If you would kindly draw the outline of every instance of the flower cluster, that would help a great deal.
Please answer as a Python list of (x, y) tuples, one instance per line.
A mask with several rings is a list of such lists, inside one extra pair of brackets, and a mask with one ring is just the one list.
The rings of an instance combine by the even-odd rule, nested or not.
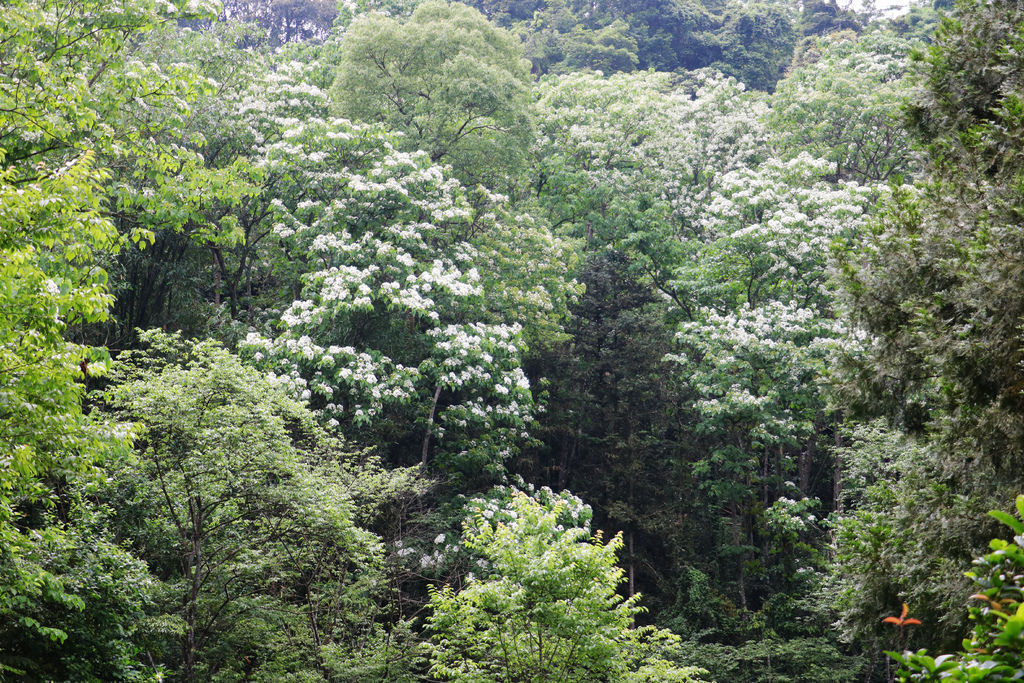
[(490, 207), (483, 218), (467, 202), (465, 189), (422, 154), (395, 151), (389, 134), (373, 126), (356, 125), (343, 120), (312, 117), (290, 123), (280, 139), (265, 148), (265, 168), (285, 179), (271, 208), (277, 237), (302, 258), (302, 294), (280, 315), (280, 332), (274, 337), (252, 332), (240, 349), (300, 397), (310, 398), (329, 424), (362, 427), (378, 423), (390, 409), (413, 409), (425, 418), (419, 425), (432, 437), (439, 465), (464, 470), (497, 471), (529, 434), (534, 408), (530, 386), (519, 361), (525, 349), (521, 326), (486, 322), (484, 279), (477, 264), (482, 251), (465, 237), (493, 223), (498, 214)]

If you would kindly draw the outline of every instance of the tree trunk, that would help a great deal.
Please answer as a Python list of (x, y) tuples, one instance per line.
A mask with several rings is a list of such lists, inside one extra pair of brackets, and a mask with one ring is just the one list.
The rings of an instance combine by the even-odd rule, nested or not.
[(196, 680), (195, 666), (196, 662), (196, 630), (198, 603), (198, 597), (202, 584), (201, 575), (203, 560), (202, 533), (203, 524), (202, 501), (194, 495), (189, 502), (189, 513), (192, 539), (189, 555), (186, 559), (190, 585), (185, 610), (185, 635), (182, 648), (182, 680), (188, 682)]
[(839, 450), (842, 444), (841, 432), (839, 426), (839, 421), (837, 418), (835, 428), (835, 445), (833, 475), (833, 493), (834, 499), (833, 506), (835, 512), (842, 512), (841, 496), (842, 492), (843, 461)]
[(216, 253), (214, 253), (214, 304), (219, 307), (221, 300), (222, 278), (222, 274), (219, 263), (218, 264)]
[(438, 384), (435, 391), (431, 408), (429, 414), (426, 429), (422, 443), (421, 458), (421, 465), (425, 467), (427, 465), (429, 457), (429, 450), (432, 434), (432, 427), (442, 387)]
[[(747, 610), (747, 600), (745, 588), (745, 552), (738, 553), (737, 584), (741, 607), (745, 613)], [(741, 519), (735, 503), (731, 507), (732, 535), (733, 545), (738, 549), (740, 546), (740, 529)]]
[(810, 497), (810, 482), (813, 463), (816, 457), (817, 450), (816, 446), (817, 432), (816, 429), (809, 438), (806, 448), (801, 450), (798, 462), (798, 486), (801, 492), (806, 496)]

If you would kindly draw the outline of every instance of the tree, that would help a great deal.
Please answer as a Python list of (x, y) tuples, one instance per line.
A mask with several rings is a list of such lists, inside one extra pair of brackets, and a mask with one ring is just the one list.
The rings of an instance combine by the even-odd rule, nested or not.
[(297, 643), (283, 653), (295, 666), (324, 671), (323, 648), (348, 636), (335, 611), (369, 599), (380, 565), (381, 541), (355, 524), (356, 511), (343, 463), (352, 458), (318, 429), (312, 415), (256, 371), (246, 367), (215, 342), (187, 342), (159, 332), (142, 333), (152, 351), (122, 353), (115, 370), (116, 387), (110, 391), (110, 405), (141, 428), (134, 456), (123, 460), (115, 474), (118, 490), (107, 493), (117, 500), (123, 532), (162, 582), (162, 607), (178, 626), (177, 653), (150, 652), (179, 670), (184, 681), (204, 680), (220, 672), (261, 665), (275, 671), (274, 641), (252, 639), (246, 631), (283, 628)]
[(389, 129), (401, 131), (406, 136), (397, 143), (406, 151), (425, 150), (432, 162), (451, 164), (457, 177), (470, 186), (481, 183), (498, 190), (507, 186), (521, 165), (533, 134), (527, 105), (529, 72), (517, 40), (511, 34), (490, 24), (479, 12), (459, 3), (425, 2), (404, 22), (377, 14), (364, 15), (355, 20), (343, 40), (340, 67), (332, 92), (339, 114), (356, 120), (385, 123)]
[(674, 642), (669, 633), (648, 628), (633, 629), (633, 618), (641, 611), (636, 596), (625, 599), (615, 593), (623, 573), (615, 564), (621, 537), (604, 544), (599, 533), (593, 537), (586, 528), (561, 526), (559, 507), (547, 508), (521, 493), (512, 500), (512, 521), (492, 522), (482, 513), (464, 528), (463, 543), (480, 555), (484, 569), (456, 594), (450, 586), (432, 590), (428, 621), (432, 635), (432, 674), (448, 681), (583, 681), (609, 679), (629, 681), (697, 681), (699, 672), (691, 668), (675, 667), (663, 658)]
[[(968, 573), (978, 591), (970, 598), (982, 604), (969, 608), (971, 620), (975, 622), (971, 637), (964, 639), (962, 652), (931, 658), (925, 650), (887, 653), (901, 665), (898, 675), (900, 683), (947, 681), (954, 683), (998, 683), (1020, 680), (1024, 674), (1024, 652), (1021, 635), (1024, 630), (1024, 588), (1021, 578), (1024, 573), (1024, 523), (1002, 510), (995, 510), (988, 513), (1015, 532), (1012, 542), (997, 538), (989, 543), (990, 551), (974, 560), (974, 569)], [(1018, 496), (1015, 503), (1019, 517), (1024, 518), (1024, 496)], [(898, 620), (902, 629), (907, 607), (904, 603), (904, 615)]]
[[(128, 59), (131, 47), (155, 28), (178, 19), (204, 16), (219, 8), (212, 0), (165, 2), (135, 0), (112, 6), (91, 0), (70, 4), (53, 0), (14, 0), (6, 4), (0, 22), (3, 61), (0, 70), (0, 101), (5, 114), (0, 124), (0, 148), (5, 149), (5, 162), (8, 166), (45, 160), (52, 170), (87, 150), (126, 158), (135, 155), (145, 160), (152, 127), (175, 126), (188, 112), (188, 102), (196, 84), (184, 70), (163, 71), (146, 62)], [(122, 128), (116, 125), (144, 108), (151, 116), (132, 120), (133, 126)]]
[(666, 296), (676, 296), (669, 286), (675, 269), (689, 258), (679, 237), (694, 235), (719, 175), (757, 161), (766, 134), (759, 119), (766, 108), (759, 97), (748, 94), (734, 80), (708, 73), (695, 74), (692, 81), (675, 86), (667, 74), (616, 74), (607, 78), (592, 74), (576, 74), (544, 79), (537, 91), (539, 140), (535, 150), (534, 190), (551, 224), (561, 233), (586, 239), (588, 247), (612, 246), (630, 255), (633, 267)]
[(220, 15), (221, 20), (240, 22), (252, 22), (262, 29), (269, 44), (276, 47), (290, 42), (314, 39), (323, 40), (330, 31), (338, 12), (339, 4), (334, 0), (227, 0)]
[(632, 71), (636, 68), (638, 61), (636, 54), (637, 47), (636, 42), (627, 32), (627, 26), (623, 21), (617, 20), (597, 31), (585, 31), (578, 29), (569, 34), (563, 45), (565, 53), (564, 67), (559, 70), (574, 71), (590, 69), (607, 73)]
[(709, 65), (745, 84), (749, 88), (771, 92), (790, 63), (796, 41), (792, 18), (786, 10), (781, 7), (769, 4), (731, 6), (726, 13), (722, 25), (715, 33), (719, 58)]
[(0, 250), (0, 281), (4, 282), (0, 294), (0, 375), (3, 401), (0, 416), (6, 461), (0, 478), (0, 489), (3, 493), (0, 515), (5, 533), (19, 535), (11, 525), (19, 501), (33, 501), (48, 497), (47, 477), (88, 469), (106, 449), (119, 443), (115, 431), (83, 414), (81, 403), (86, 373), (102, 374), (107, 360), (106, 352), (64, 340), (67, 327), (105, 318), (110, 303), (105, 273), (94, 264), (96, 252), (111, 246), (114, 227), (98, 214), (101, 197), (98, 186), (105, 176), (94, 168), (94, 156), (89, 154), (32, 182), (21, 181), (17, 166), (0, 173), (0, 194), (2, 198)]
[[(879, 189), (845, 182), (834, 186), (825, 180), (828, 163), (803, 154), (786, 162), (773, 158), (717, 177), (694, 237), (686, 242), (691, 259), (678, 265), (670, 288), (691, 310), (678, 326), (678, 351), (666, 357), (678, 365), (689, 407), (696, 415), (692, 429), (696, 451), (687, 465), (706, 505), (696, 511), (713, 549), (697, 567), (719, 578), (721, 589), (748, 618), (732, 624), (731, 637), (743, 641), (735, 655), (775, 663), (784, 649), (792, 667), (813, 648), (827, 621), (817, 609), (797, 607), (800, 597), (814, 591), (821, 568), (823, 533), (816, 514), (834, 502), (834, 462), (828, 451), (837, 424), (821, 385), (831, 353), (847, 343), (844, 325), (836, 320), (835, 295), (829, 280), (829, 249), (856, 249)], [(775, 614), (805, 609), (808, 615), (801, 628)], [(788, 631), (785, 646), (773, 644), (773, 630)], [(728, 625), (726, 619), (712, 616), (709, 626)], [(833, 649), (830, 662), (842, 662), (842, 655)]]
[[(1017, 151), (1024, 119), (1019, 106), (1023, 66), (1014, 47), (1021, 38), (1022, 9), (1011, 2), (959, 4), (956, 19), (946, 19), (918, 69), (921, 86), (909, 110), (912, 129), (925, 149), (926, 177), (913, 188), (901, 188), (874, 222), (866, 249), (842, 257), (841, 292), (850, 322), (863, 328), (862, 341), (842, 358), (837, 400), (859, 416), (884, 416), (894, 428), (917, 437), (921, 455), (915, 468), (901, 468), (901, 488), (907, 492), (883, 518), (873, 544), (867, 526), (850, 547), (865, 551), (859, 562), (870, 563), (868, 552), (899, 558), (902, 547), (908, 547), (911, 555), (896, 565), (896, 586), (928, 594), (910, 603), (924, 620), (937, 613), (947, 616), (919, 636), (929, 646), (947, 648), (963, 635), (963, 613), (948, 609), (962, 600), (962, 582), (951, 579), (964, 571), (986, 534), (983, 511), (1004, 506), (1024, 486), (1024, 411), (1020, 338), (1022, 241), (1020, 183), (1024, 169)], [(867, 576), (876, 586), (884, 577)], [(916, 548), (934, 548), (933, 553), (920, 553)]]
[(712, 15), (714, 2), (707, 3), (691, 0), (618, 0), (612, 4), (627, 24), (638, 45), (639, 66), (643, 69), (666, 72), (707, 67), (709, 60), (709, 48), (714, 40), (710, 33), (715, 21)]
[[(734, 80), (701, 73), (678, 85), (659, 74), (576, 75), (543, 79), (539, 95), (538, 198), (559, 230), (583, 237), (593, 252), (579, 278), (588, 286), (571, 323), (572, 347), (545, 357), (555, 419), (534, 432), (547, 442), (532, 466), (587, 497), (608, 523), (635, 537), (628, 559), (642, 585), (653, 589), (657, 618), (683, 632), (715, 634), (750, 650), (734, 654), (764, 662), (787, 656), (794, 671), (825, 636), (828, 614), (809, 609), (803, 628), (778, 615), (804, 609), (795, 605), (814, 590), (824, 561), (820, 549), (825, 536), (815, 517), (834, 500), (834, 461), (828, 451), (837, 425), (821, 386), (831, 349), (845, 343), (846, 329), (839, 323), (829, 273), (829, 249), (857, 248), (880, 187), (830, 182), (828, 162), (804, 154), (782, 159), (767, 156), (777, 137), (768, 122), (773, 98), (745, 92)], [(688, 505), (667, 491), (698, 490), (701, 504)], [(698, 586), (709, 585), (719, 609), (706, 605)]]
[(820, 39), (817, 44), (821, 53), (814, 62), (800, 68), (780, 82), (773, 98), (769, 122), (776, 135), (776, 148), (786, 157), (804, 152), (834, 163), (833, 180), (854, 180), (864, 184), (886, 182), (895, 176), (907, 174), (914, 169), (911, 159), (912, 139), (900, 115), (909, 91), (904, 75), (908, 66), (907, 54), (911, 45), (886, 33), (878, 33), (858, 39), (850, 34), (832, 36), (832, 40)]
[[(802, 155), (786, 163), (773, 158), (755, 169), (736, 170), (721, 178), (703, 219), (703, 241), (694, 240), (692, 262), (679, 267), (673, 287), (683, 300), (694, 302), (694, 319), (681, 322), (677, 339), (683, 352), (670, 357), (682, 365), (696, 396), (696, 408), (703, 417), (700, 429), (711, 439), (712, 456), (703, 464), (709, 487), (727, 486), (724, 481), (732, 479), (732, 492), (751, 497), (751, 484), (770, 487), (765, 478), (773, 467), (776, 485), (786, 480), (794, 464), (801, 493), (808, 496), (818, 433), (827, 427), (825, 399), (818, 385), (830, 347), (839, 344), (845, 335), (842, 324), (835, 321), (833, 292), (828, 280), (828, 251), (833, 245), (856, 246), (878, 189), (851, 184), (832, 186), (820, 179), (828, 163)], [(782, 454), (790, 447), (799, 453), (794, 463)], [(730, 476), (724, 472), (739, 466)]]
[(15, 595), (20, 577), (12, 574), (6, 564), (0, 570), (0, 584), (6, 606), (17, 605), (13, 612), (0, 607), (0, 636), (5, 646), (0, 655), (0, 680), (147, 680), (148, 675), (159, 674), (160, 668), (143, 659), (142, 650), (150, 628), (148, 610), (152, 609), (157, 583), (145, 563), (123, 546), (110, 528), (110, 510), (90, 499), (96, 488), (96, 477), (91, 473), (68, 479), (54, 507), (34, 516), (45, 518), (50, 525), (25, 545), (9, 544), (6, 550), (16, 557), (22, 572), (34, 567), (34, 589), (19, 597)]
[(305, 400), (312, 398), (325, 423), (340, 427), (355, 438), (368, 438), (367, 427), (379, 430), (372, 438), (400, 462), (434, 463), (452, 474), (489, 478), (503, 471), (504, 462), (524, 439), (535, 408), (529, 384), (521, 368), (522, 325), (495, 320), (486, 305), (483, 276), (475, 263), (489, 252), (474, 245), (473, 234), (486, 234), (497, 218), (496, 212), (471, 208), (462, 186), (421, 154), (396, 152), (378, 126), (355, 126), (343, 120), (309, 120), (268, 149), (268, 168), (288, 172), (291, 185), (274, 204), (277, 234), (308, 260), (299, 263), (303, 292), (282, 315), (281, 334), (269, 338), (254, 332), (245, 339), (244, 352)]
[[(926, 439), (896, 430), (881, 419), (865, 424), (853, 424), (842, 430), (843, 447), (836, 449), (836, 458), (842, 464), (843, 478), (839, 510), (829, 519), (834, 528), (835, 558), (822, 591), (836, 608), (838, 636), (846, 642), (858, 644), (877, 669), (885, 649), (922, 646), (949, 648), (961, 642), (966, 627), (961, 598), (971, 585), (962, 572), (969, 566), (971, 548), (995, 531), (991, 518), (986, 521), (985, 510), (1005, 502), (999, 490), (991, 486), (992, 472), (978, 467), (969, 478), (951, 478), (943, 463), (935, 458)], [(914, 606), (914, 615), (928, 624), (928, 628), (911, 630), (902, 644), (896, 645), (896, 633), (881, 620), (904, 601)], [(977, 491), (968, 497), (963, 491)]]
[[(115, 236), (112, 224), (100, 214), (102, 195), (99, 187), (107, 175), (95, 168), (95, 155), (86, 153), (61, 168), (49, 169), (42, 163), (34, 168), (42, 177), (26, 178), (27, 169), (14, 165), (0, 171), (0, 442), (4, 445), (0, 465), (0, 621), (20, 626), (7, 634), (0, 649), (0, 670), (16, 673), (33, 667), (31, 637), (61, 641), (68, 637), (58, 621), (40, 620), (54, 612), (37, 611), (38, 604), (49, 602), (71, 609), (85, 605), (61, 580), (53, 564), (46, 562), (44, 548), (62, 546), (62, 525), (39, 509), (53, 504), (56, 482), (95, 470), (96, 464), (125, 441), (125, 432), (81, 410), (88, 375), (101, 376), (109, 360), (106, 351), (67, 341), (68, 328), (105, 319), (110, 305), (105, 272), (96, 265), (97, 252), (110, 248)], [(15, 653), (6, 648), (17, 644), (23, 654), (10, 664)]]
[(236, 47), (252, 34), (251, 26), (216, 23), (201, 31), (167, 27), (140, 44), (135, 54), (166, 71), (188, 63), (192, 77), (208, 85), (193, 96), (188, 117), (181, 125), (153, 132), (151, 140), (156, 148), (174, 150), (167, 175), (120, 163), (111, 184), (115, 222), (123, 233), (145, 231), (151, 238), (125, 247), (109, 265), (114, 296), (113, 320), (96, 336), (112, 346), (122, 348), (136, 345), (135, 330), (160, 326), (197, 335), (210, 333), (211, 327), (226, 337), (229, 319), (242, 317), (251, 323), (260, 316), (262, 281), (253, 282), (254, 262), (272, 257), (266, 238), (271, 232), (265, 221), (269, 200), (261, 197), (276, 178), (264, 176), (258, 165), (260, 145), (280, 135), (271, 119), (309, 112), (308, 96), (292, 92), (295, 106), (287, 107), (276, 93), (289, 87), (290, 64), (282, 63), (272, 84), (268, 59), (253, 50)]
[(622, 532), (625, 548), (621, 562), (627, 573), (626, 595), (658, 588), (675, 576), (682, 558), (700, 554), (701, 548), (687, 519), (690, 505), (665, 504), (677, 489), (691, 484), (679, 463), (693, 447), (685, 437), (692, 416), (679, 389), (685, 383), (673, 373), (665, 371), (664, 355), (673, 349), (673, 331), (664, 321), (666, 305), (658, 300), (650, 286), (631, 271), (632, 262), (623, 253), (608, 249), (589, 253), (577, 276), (585, 287), (566, 325), (568, 340), (534, 355), (528, 371), (546, 378), (547, 408), (533, 433), (544, 445), (528, 449), (516, 464), (517, 470), (531, 481), (548, 482), (559, 489), (568, 488), (586, 499), (603, 528)]
[[(87, 383), (104, 374), (109, 359), (105, 350), (81, 343), (83, 327), (107, 320), (111, 304), (104, 265), (121, 242), (110, 217), (111, 165), (141, 167), (165, 178), (170, 177), (167, 149), (151, 144), (154, 132), (179, 125), (199, 84), (179, 69), (162, 70), (129, 54), (144, 36), (162, 24), (211, 12), (214, 3), (130, 1), (113, 6), (100, 2), (34, 2), (14, 0), (0, 12), (0, 236), (0, 436), (4, 454), (0, 463), (0, 620), (4, 625), (0, 670), (17, 675), (114, 677), (133, 665), (124, 636), (142, 600), (138, 592), (113, 588), (118, 577), (141, 577), (136, 564), (102, 535), (78, 526), (78, 514), (68, 513), (68, 497), (96, 474), (99, 465), (125, 444), (129, 432), (82, 408)], [(68, 642), (67, 651), (56, 652), (52, 645)], [(82, 629), (72, 639), (63, 626)], [(137, 240), (146, 240), (145, 230), (130, 233)], [(123, 616), (111, 618), (109, 610), (124, 610)], [(93, 609), (88, 617), (75, 611)]]
[(845, 30), (857, 31), (861, 29), (864, 18), (848, 8), (843, 8), (834, 0), (815, 0), (804, 4), (797, 27), (804, 36), (823, 36)]
[[(232, 225), (219, 226), (205, 214), (212, 206), (236, 202), (250, 180), (229, 165), (219, 168), (200, 154), (205, 130), (194, 124), (203, 120), (200, 108), (232, 79), (217, 82), (204, 47), (191, 56), (200, 67), (185, 66), (187, 60), (160, 53), (163, 48), (178, 45), (176, 21), (212, 15), (220, 4), (206, 1), (173, 3), (136, 0), (111, 7), (99, 2), (9, 2), (2, 17), (4, 65), (0, 78), (0, 100), (6, 114), (0, 124), (0, 142), (8, 164), (24, 166), (24, 179), (40, 177), (39, 161), (52, 172), (86, 151), (95, 154), (95, 163), (109, 172), (103, 186), (102, 212), (117, 228), (122, 248), (119, 257), (101, 256), (97, 263), (113, 276), (112, 290), (118, 290), (123, 272), (138, 276), (120, 294), (111, 312), (127, 329), (113, 342), (123, 344), (136, 323), (166, 324), (175, 302), (162, 274), (175, 270), (179, 256), (192, 242), (221, 243), (233, 240)], [(149, 246), (170, 264), (150, 271), (146, 257), (139, 257), (140, 248)], [(77, 329), (75, 338), (110, 341), (108, 334), (91, 334), (98, 326)], [(173, 274), (181, 282), (183, 268)]]
[(1016, 85), (1024, 73), (1021, 63), (1004, 48), (1018, 38), (1019, 10), (1011, 2), (983, 6), (963, 5), (956, 21), (946, 19), (928, 55), (923, 78), (927, 86), (910, 110), (920, 139), (928, 145), (929, 181), (915, 190), (900, 192), (875, 229), (874, 246), (859, 259), (849, 259), (843, 278), (852, 316), (873, 336), (862, 357), (852, 360), (850, 402), (857, 406), (876, 392), (903, 398), (899, 406), (887, 400), (888, 407), (903, 413), (909, 421), (923, 413), (912, 406), (933, 401), (952, 417), (940, 431), (957, 440), (968, 433), (976, 437), (981, 455), (1018, 473), (1017, 463), (1024, 462), (1020, 392), (1022, 382), (1018, 325), (1022, 315), (1016, 274), (1021, 250), (1018, 182), (1024, 166), (1010, 150), (1015, 149), (1024, 120), (1018, 110)]

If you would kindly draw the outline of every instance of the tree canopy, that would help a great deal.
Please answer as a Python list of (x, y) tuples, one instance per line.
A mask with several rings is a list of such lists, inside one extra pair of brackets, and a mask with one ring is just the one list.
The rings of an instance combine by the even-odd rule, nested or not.
[(424, 2), (405, 21), (374, 13), (359, 17), (350, 26), (343, 42), (333, 92), (338, 113), (360, 121), (381, 122), (405, 135), (396, 145), (407, 151), (424, 150), (432, 162), (451, 164), (458, 178), (471, 185), (481, 183), (500, 190), (508, 182), (503, 176), (516, 171), (533, 137), (528, 109), (528, 70), (517, 40), (508, 32), (490, 24), (480, 13), (460, 3)]
[(1021, 8), (1013, 2), (939, 2), (893, 17), (828, 1), (604, 0), (363, 1), (12, 0), (0, 13), (0, 681), (555, 681), (797, 683), (1016, 680), (1024, 676), (1020, 644), (1023, 423), (1021, 417)]

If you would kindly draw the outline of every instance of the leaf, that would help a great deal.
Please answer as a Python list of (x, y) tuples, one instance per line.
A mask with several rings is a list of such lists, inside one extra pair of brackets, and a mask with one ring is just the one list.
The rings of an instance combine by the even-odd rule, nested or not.
[(1008, 526), (1017, 534), (1024, 534), (1024, 523), (1005, 512), (998, 510), (993, 510), (988, 512), (988, 515)]

